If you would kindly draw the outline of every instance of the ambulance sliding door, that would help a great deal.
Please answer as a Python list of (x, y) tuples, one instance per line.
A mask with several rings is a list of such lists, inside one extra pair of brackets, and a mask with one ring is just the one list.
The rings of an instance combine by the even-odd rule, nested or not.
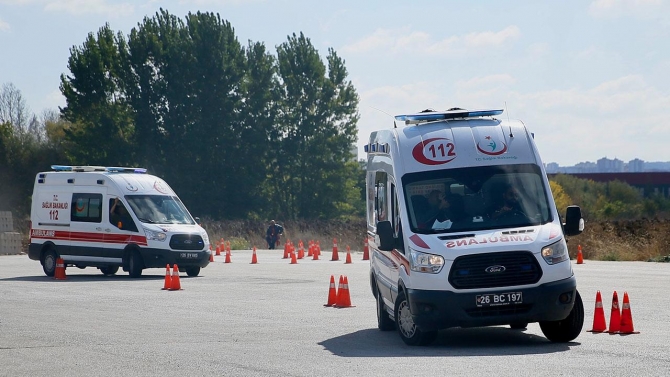
[(70, 241), (70, 251), (68, 256), (63, 258), (67, 261), (73, 262), (82, 261), (89, 265), (100, 261), (104, 251), (104, 237), (105, 231), (103, 225), (103, 199), (106, 193), (106, 189), (99, 187), (87, 188), (86, 192), (74, 192), (72, 195), (70, 217), (71, 224)]

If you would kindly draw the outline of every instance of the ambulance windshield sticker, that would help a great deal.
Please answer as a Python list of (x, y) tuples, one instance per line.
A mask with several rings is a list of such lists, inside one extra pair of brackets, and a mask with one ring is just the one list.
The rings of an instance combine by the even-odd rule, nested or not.
[(438, 165), (447, 163), (456, 158), (455, 145), (449, 138), (430, 138), (418, 143), (412, 150), (412, 155), (417, 162), (427, 165)]
[(154, 189), (161, 193), (166, 194), (168, 193), (168, 191), (166, 187), (159, 181), (155, 181), (154, 186), (153, 184)]
[(507, 151), (507, 147), (505, 143), (501, 140), (497, 140), (489, 135), (486, 135), (483, 140), (480, 140), (477, 144), (477, 149), (482, 153), (489, 155), (495, 156), (503, 154)]

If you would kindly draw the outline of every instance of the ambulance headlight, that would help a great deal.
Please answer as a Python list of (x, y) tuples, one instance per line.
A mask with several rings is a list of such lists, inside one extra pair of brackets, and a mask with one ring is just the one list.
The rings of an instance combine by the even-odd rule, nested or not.
[(544, 247), (541, 252), (542, 256), (547, 263), (551, 265), (559, 263), (565, 261), (569, 259), (567, 248), (565, 243), (562, 240), (551, 245)]
[(435, 274), (440, 272), (444, 264), (444, 258), (441, 256), (432, 254), (424, 253), (414, 250), (410, 248), (410, 266), (411, 270), (416, 272), (431, 273)]
[(160, 241), (164, 241), (167, 237), (165, 233), (161, 232), (152, 231), (152, 230), (145, 228), (143, 228), (145, 233), (148, 240)]
[(201, 236), (204, 242), (204, 244), (210, 244), (210, 241), (208, 235), (206, 231), (203, 231), (201, 234)]

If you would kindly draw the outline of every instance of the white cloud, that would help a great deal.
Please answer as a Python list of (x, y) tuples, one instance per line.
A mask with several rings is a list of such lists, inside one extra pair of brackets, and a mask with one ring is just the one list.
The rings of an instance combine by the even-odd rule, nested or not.
[(46, 1), (44, 9), (47, 11), (63, 12), (75, 15), (90, 14), (102, 14), (109, 15), (113, 17), (119, 17), (133, 14), (134, 10), (134, 6), (130, 3), (111, 3), (105, 0), (60, 0), (52, 1)]
[(461, 80), (456, 83), (456, 87), (461, 90), (473, 89), (482, 88), (489, 88), (493, 87), (506, 86), (513, 84), (516, 82), (515, 78), (508, 74), (494, 74), (496, 75), (491, 75), (472, 78), (468, 80)]
[(466, 108), (500, 108), (506, 105), (507, 110), (501, 117), (523, 120), (534, 135), (544, 162), (557, 162), (561, 165), (571, 165), (584, 161), (595, 161), (601, 157), (616, 158), (627, 161), (637, 157), (647, 161), (662, 161), (667, 155), (667, 142), (670, 138), (670, 128), (665, 114), (670, 105), (670, 93), (651, 84), (639, 75), (629, 75), (610, 80), (588, 88), (572, 88), (561, 90), (548, 90), (523, 93), (508, 88), (516, 82), (513, 76), (503, 74), (477, 77), (455, 83), (453, 88), (445, 88), (434, 84), (426, 83), (413, 85), (380, 87), (361, 92), (361, 119), (359, 123), (359, 146), (362, 147), (372, 131), (393, 126), (391, 118), (370, 107), (374, 106), (393, 115), (405, 112), (412, 112), (431, 107), (439, 110), (455, 106)]
[(7, 31), (10, 29), (10, 24), (0, 18), (0, 32)]
[(628, 17), (632, 16), (637, 17), (644, 18), (656, 16), (663, 5), (663, 0), (594, 0), (589, 7), (589, 12), (593, 17), (600, 18), (613, 18)]
[(520, 29), (516, 26), (509, 26), (497, 32), (490, 31), (474, 33), (458, 36), (451, 36), (437, 41), (428, 33), (421, 31), (413, 31), (406, 27), (399, 29), (377, 29), (373, 34), (341, 48), (342, 51), (352, 53), (367, 53), (382, 50), (405, 54), (410, 53), (448, 56), (455, 54), (484, 51), (491, 48), (499, 48), (519, 38), (521, 34)]

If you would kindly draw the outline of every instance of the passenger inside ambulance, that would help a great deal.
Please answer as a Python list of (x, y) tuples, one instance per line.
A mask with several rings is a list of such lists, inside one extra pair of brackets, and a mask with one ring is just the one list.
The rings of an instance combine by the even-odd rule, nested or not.
[[(442, 233), (516, 227), (543, 224), (551, 221), (551, 214), (540, 173), (537, 168), (529, 165), (512, 165), (506, 166), (483, 167), (462, 169), (447, 169), (436, 171), (412, 173), (402, 179), (409, 198), (408, 205), (411, 230), (421, 233)], [(430, 198), (434, 190), (443, 195), (436, 200)], [(438, 205), (437, 209), (429, 204), (431, 200)]]
[(128, 230), (138, 232), (137, 228), (128, 211), (121, 201), (117, 198), (113, 198), (115, 199), (110, 199), (110, 215), (109, 219), (111, 224), (123, 230)]

